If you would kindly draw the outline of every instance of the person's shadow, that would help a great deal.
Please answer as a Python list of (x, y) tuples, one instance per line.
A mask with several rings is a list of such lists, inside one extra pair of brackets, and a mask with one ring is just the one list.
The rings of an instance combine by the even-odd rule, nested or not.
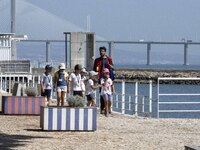
[(32, 139), (37, 138), (50, 138), (50, 137), (34, 136), (18, 135), (10, 135), (3, 133), (0, 132), (0, 150), (10, 150), (16, 148), (17, 150), (17, 147), (24, 146), (30, 142), (31, 142)]

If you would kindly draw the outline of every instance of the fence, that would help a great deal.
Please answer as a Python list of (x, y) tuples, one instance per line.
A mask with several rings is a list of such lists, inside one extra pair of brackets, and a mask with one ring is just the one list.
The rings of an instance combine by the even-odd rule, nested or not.
[[(164, 81), (164, 82), (168, 81), (175, 81), (175, 84), (178, 81), (192, 81), (199, 80), (200, 82), (200, 78), (173, 78), (169, 77), (171, 78), (158, 78), (157, 89), (158, 96), (157, 111), (157, 115), (158, 119), (160, 117), (160, 113), (193, 113), (200, 112), (200, 108), (198, 109), (189, 109), (189, 105), (198, 104), (200, 104), (200, 101), (194, 101), (188, 98), (187, 96), (200, 96), (200, 93), (168, 93), (160, 92), (160, 83)], [(175, 96), (187, 97), (187, 100), (181, 101), (180, 100), (176, 101), (170, 99), (164, 101), (162, 100), (161, 102), (161, 97), (168, 97), (166, 96), (170, 97)], [(169, 109), (170, 108), (169, 107), (164, 107), (165, 109), (160, 109), (161, 105), (162, 106), (165, 105), (179, 105), (179, 107), (173, 107), (173, 109)], [(181, 108), (180, 105), (184, 105), (182, 104), (187, 105), (184, 109), (179, 109)], [(169, 108), (168, 109), (167, 109), (165, 108)], [(190, 108), (192, 108), (191, 106)]]
[[(152, 81), (148, 81), (149, 87), (149, 95), (147, 96), (142, 95), (138, 95), (139, 80), (131, 83), (135, 85), (135, 93), (133, 94), (126, 94), (125, 89), (126, 85), (126, 81), (122, 80), (122, 81), (121, 82), (120, 80), (115, 82), (121, 84), (121, 89), (123, 90), (119, 93), (114, 93), (113, 98), (112, 110), (119, 113), (124, 114), (136, 115), (141, 114), (151, 114), (152, 112)], [(12, 74), (2, 74), (1, 72), (0, 77), (0, 89), (6, 91), (12, 94), (12, 90), (15, 83), (21, 83), (26, 85), (27, 86), (31, 86), (37, 88), (35, 89), (39, 89), (38, 86), (40, 82), (40, 76), (37, 76), (29, 74), (20, 74), (16, 75)], [(100, 102), (100, 100), (98, 95), (97, 93), (96, 99), (98, 106)], [(53, 91), (52, 98), (55, 100), (56, 95)]]
[[(112, 110), (119, 112), (122, 114), (132, 114), (136, 116), (140, 115), (145, 116), (150, 116), (152, 112), (152, 80), (148, 81), (149, 87), (149, 95), (145, 96), (146, 95), (139, 95), (139, 85), (140, 81), (135, 81), (130, 83), (133, 84), (134, 84), (135, 90), (136, 91), (132, 94), (127, 94), (125, 90), (126, 88), (127, 82), (123, 80), (121, 81), (117, 81), (115, 82), (121, 83), (121, 93), (114, 93), (113, 98), (114, 96), (113, 101)], [(142, 109), (139, 109), (140, 108)]]
[(12, 90), (15, 83), (21, 83), (26, 85), (27, 86), (31, 86), (37, 88), (37, 84), (38, 85), (40, 80), (40, 76), (37, 76), (29, 74), (2, 74), (1, 72), (0, 77), (0, 89), (9, 93), (12, 93)]

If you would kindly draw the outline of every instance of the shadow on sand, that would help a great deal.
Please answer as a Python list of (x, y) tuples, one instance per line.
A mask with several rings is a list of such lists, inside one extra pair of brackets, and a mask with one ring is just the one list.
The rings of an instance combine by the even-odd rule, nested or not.
[(0, 150), (2, 149), (3, 150), (10, 150), (22, 146), (26, 145), (30, 142), (31, 142), (32, 139), (39, 138), (50, 138), (50, 137), (34, 136), (18, 135), (10, 135), (2, 133), (0, 133)]

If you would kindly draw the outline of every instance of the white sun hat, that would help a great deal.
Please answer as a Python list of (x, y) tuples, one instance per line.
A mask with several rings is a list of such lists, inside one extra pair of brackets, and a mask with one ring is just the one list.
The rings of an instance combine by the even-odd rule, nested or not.
[(87, 73), (86, 68), (82, 68), (81, 71), (82, 72), (88, 74), (88, 71)]
[(89, 74), (90, 76), (94, 76), (98, 75), (98, 72), (92, 71), (90, 71)]
[(64, 63), (60, 63), (59, 68), (60, 69), (65, 69), (65, 64)]

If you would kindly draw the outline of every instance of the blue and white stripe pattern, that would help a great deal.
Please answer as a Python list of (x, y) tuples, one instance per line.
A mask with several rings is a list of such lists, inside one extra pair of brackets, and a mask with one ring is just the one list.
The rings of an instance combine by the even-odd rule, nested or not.
[(76, 131), (92, 131), (96, 130), (97, 114), (96, 110), (97, 111), (95, 107), (80, 108), (60, 107), (41, 107), (40, 120), (40, 125), (43, 130), (57, 130)]

